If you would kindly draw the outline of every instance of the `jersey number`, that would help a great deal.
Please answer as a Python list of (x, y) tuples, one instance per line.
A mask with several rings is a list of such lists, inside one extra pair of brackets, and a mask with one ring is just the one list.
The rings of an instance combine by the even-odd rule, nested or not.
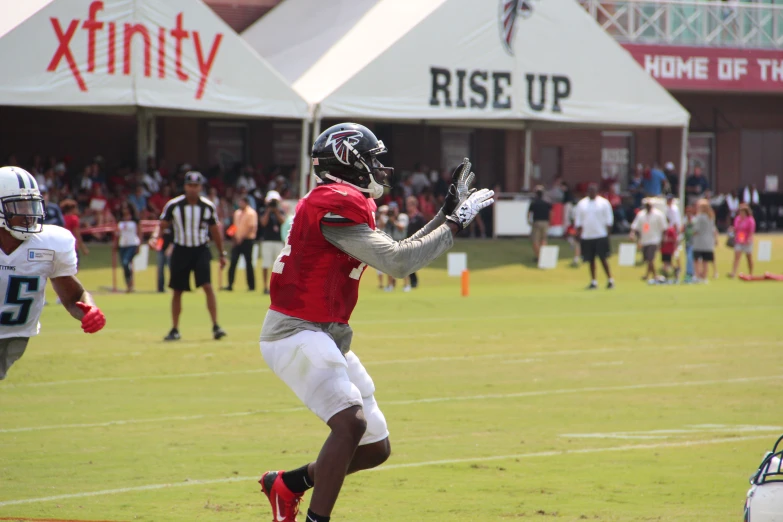
[(26, 324), (29, 318), (30, 310), (34, 301), (34, 297), (22, 297), (22, 286), (24, 285), (26, 293), (35, 292), (39, 291), (39, 277), (10, 276), (8, 280), (7, 289), (4, 304), (18, 307), (17, 311), (5, 311), (0, 314), (0, 325), (5, 326), (18, 326)]
[[(282, 274), (285, 266), (283, 259), (291, 254), (291, 246), (287, 239), (284, 247), (275, 261), (272, 269), (273, 273)], [(367, 265), (368, 264), (361, 262), (358, 267), (352, 269), (349, 275), (350, 278), (358, 281)], [(293, 231), (293, 219), (291, 229)], [(290, 232), (289, 237), (290, 239)]]

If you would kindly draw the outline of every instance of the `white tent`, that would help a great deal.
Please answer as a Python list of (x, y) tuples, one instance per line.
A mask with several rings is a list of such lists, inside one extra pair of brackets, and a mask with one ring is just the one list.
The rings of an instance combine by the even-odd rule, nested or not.
[[(686, 133), (690, 114), (663, 88), (610, 36), (606, 34), (575, 0), (364, 0), (357, 15), (348, 1), (287, 0), (243, 33), (243, 37), (270, 62), (286, 69), (287, 78), (307, 101), (316, 105), (318, 118), (378, 120), (424, 120), (434, 123), (531, 129), (550, 126), (643, 127), (682, 127)], [(358, 21), (340, 24), (341, 34), (338, 38), (328, 23), (317, 21), (346, 12)], [(301, 32), (306, 19), (309, 38)]]
[(0, 2), (0, 60), (4, 77), (0, 85), (0, 105), (39, 107), (117, 113), (138, 113), (140, 117), (140, 140), (149, 153), (151, 118), (155, 114), (184, 111), (194, 115), (212, 115), (309, 119), (309, 106), (279, 74), (206, 5), (199, 0), (18, 0)]

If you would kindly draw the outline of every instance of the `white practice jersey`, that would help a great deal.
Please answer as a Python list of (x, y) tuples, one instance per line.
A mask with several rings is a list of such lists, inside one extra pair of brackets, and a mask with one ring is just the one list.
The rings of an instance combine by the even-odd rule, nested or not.
[(41, 232), (33, 235), (8, 256), (0, 249), (0, 297), (2, 304), (0, 311), (0, 339), (12, 337), (29, 337), (37, 335), (40, 329), (39, 319), (44, 305), (45, 290), (47, 279), (66, 276), (74, 276), (77, 272), (77, 260), (75, 248), (75, 239), (68, 229), (53, 225), (44, 225)]

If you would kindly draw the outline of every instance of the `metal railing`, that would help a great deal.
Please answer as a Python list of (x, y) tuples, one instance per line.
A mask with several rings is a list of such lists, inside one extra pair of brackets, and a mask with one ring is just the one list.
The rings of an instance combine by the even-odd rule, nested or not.
[(689, 0), (624, 0), (578, 0), (605, 30), (619, 41), (631, 43), (710, 46), (745, 48), (783, 49), (783, 4), (724, 2)]

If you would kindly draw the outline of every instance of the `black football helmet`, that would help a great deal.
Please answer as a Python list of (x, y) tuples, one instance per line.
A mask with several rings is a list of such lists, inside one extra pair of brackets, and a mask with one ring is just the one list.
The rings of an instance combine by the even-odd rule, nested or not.
[(311, 155), (315, 174), (323, 183), (344, 183), (354, 187), (375, 199), (383, 196), (383, 187), (390, 187), (393, 169), (385, 166), (375, 157), (388, 151), (385, 146), (366, 126), (354, 123), (342, 123), (333, 126), (322, 132), (314, 142)]

